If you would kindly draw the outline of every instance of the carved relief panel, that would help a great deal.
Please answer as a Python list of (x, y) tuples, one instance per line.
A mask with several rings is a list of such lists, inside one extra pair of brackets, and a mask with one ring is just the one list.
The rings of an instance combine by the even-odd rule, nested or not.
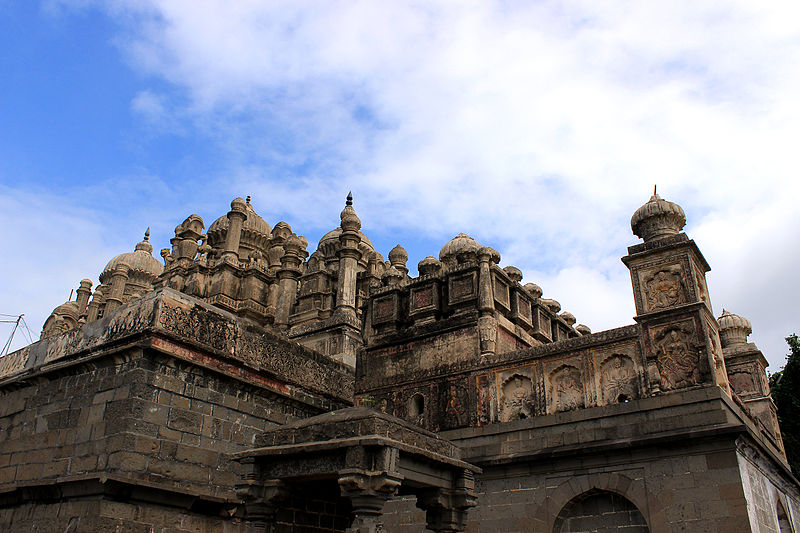
[(639, 382), (639, 373), (636, 365), (630, 356), (618, 353), (614, 353), (610, 355), (605, 355), (600, 364), (599, 380), (600, 384), (599, 404), (604, 405), (626, 402), (640, 397)]
[(641, 296), (644, 312), (658, 311), (686, 303), (688, 302), (686, 287), (684, 281), (683, 270), (680, 264), (667, 264), (640, 270), (638, 274), (641, 290)]
[(533, 369), (529, 367), (523, 367), (497, 373), (497, 386), (499, 399), (498, 404), (498, 419), (503, 422), (531, 417), (535, 415), (535, 405)]
[(475, 379), (476, 409), (476, 424), (480, 426), (488, 424), (496, 420), (495, 411), (493, 407), (496, 403), (493, 385), (493, 381), (490, 374), (477, 375)]
[(585, 394), (581, 371), (578, 366), (578, 361), (570, 361), (559, 365), (552, 370), (547, 375), (547, 399), (548, 413), (578, 409), (585, 406)]
[(373, 324), (380, 324), (397, 320), (398, 310), (398, 297), (396, 293), (390, 293), (390, 294), (373, 299), (372, 310), (372, 320)]
[(508, 284), (495, 275), (494, 278), (494, 288), (493, 290), (495, 302), (508, 312), (510, 309), (510, 288)]
[(653, 354), (656, 360), (660, 381), (659, 385), (662, 390), (673, 390), (694, 385), (700, 382), (703, 368), (700, 358), (700, 349), (693, 320), (684, 321), (650, 328), (650, 336)]
[(466, 389), (462, 384), (451, 382), (444, 385), (440, 390), (440, 406), (441, 420), (439, 425), (441, 429), (449, 429), (467, 426), (471, 423), (468, 406), (469, 402)]
[(448, 302), (451, 305), (471, 300), (477, 297), (476, 282), (475, 272), (469, 272), (465, 274), (456, 274), (448, 278), (448, 291), (449, 295)]

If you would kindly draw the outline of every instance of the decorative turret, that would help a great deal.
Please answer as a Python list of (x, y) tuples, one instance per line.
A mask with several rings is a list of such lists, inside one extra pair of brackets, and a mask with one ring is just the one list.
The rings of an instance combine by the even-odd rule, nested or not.
[(745, 318), (727, 311), (724, 308), (722, 314), (718, 319), (720, 339), (723, 348), (727, 348), (731, 346), (746, 344), (748, 335), (752, 333), (752, 327), (750, 321)]
[(361, 222), (353, 207), (353, 197), (351, 191), (346, 198), (346, 204), (340, 216), (341, 222), (341, 232), (338, 239), (340, 244), (337, 254), (339, 261), (339, 267), (337, 289), (336, 311), (354, 320), (357, 315), (356, 305), (357, 301), (357, 275), (359, 262), (362, 258), (363, 254), (359, 247), (361, 240), (360, 234)]
[(642, 326), (646, 351), (648, 381), (650, 390), (657, 393), (704, 384), (718, 385), (723, 391), (729, 391), (725, 362), (719, 336), (718, 324), (713, 315), (705, 277), (710, 268), (696, 244), (682, 230), (686, 222), (685, 213), (679, 205), (662, 199), (654, 189), (652, 197), (632, 215), (631, 224), (633, 233), (643, 239), (644, 243), (629, 246), (627, 255), (621, 259), (630, 270), (637, 315), (634, 319)]
[(663, 199), (656, 193), (656, 188), (649, 201), (636, 210), (631, 219), (631, 226), (633, 233), (647, 242), (678, 234), (685, 225), (686, 221), (684, 210), (677, 204)]
[(352, 206), (353, 204), (353, 199), (352, 192), (349, 192), (346, 201), (346, 205), (340, 215), (341, 223), (341, 227), (343, 231), (351, 231), (358, 232), (361, 228), (361, 222)]
[(421, 260), (418, 264), (418, 271), (420, 276), (437, 275), (441, 272), (442, 266), (441, 262), (432, 256), (428, 256)]
[(408, 273), (408, 269), (405, 264), (408, 260), (408, 255), (406, 251), (402, 246), (398, 244), (389, 252), (388, 256), (391, 266), (398, 270), (405, 278)]

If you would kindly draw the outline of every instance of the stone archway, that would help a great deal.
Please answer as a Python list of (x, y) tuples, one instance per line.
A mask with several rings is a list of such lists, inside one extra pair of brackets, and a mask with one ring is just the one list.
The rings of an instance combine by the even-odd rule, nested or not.
[(650, 533), (649, 527), (644, 517), (635, 504), (620, 494), (606, 490), (592, 489), (577, 496), (568, 502), (561, 510), (555, 521), (553, 528), (553, 533), (601, 533), (623, 531), (627, 533)]
[(779, 530), (779, 533), (794, 533), (794, 529), (791, 524), (783, 504), (779, 498), (777, 504), (777, 514)]

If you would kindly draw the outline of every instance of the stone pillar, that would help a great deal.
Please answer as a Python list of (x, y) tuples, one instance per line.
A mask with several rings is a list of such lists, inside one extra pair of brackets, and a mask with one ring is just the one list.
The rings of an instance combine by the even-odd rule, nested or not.
[(358, 469), (341, 471), (338, 481), (342, 496), (349, 499), (352, 505), (353, 521), (346, 533), (376, 533), (380, 528), (382, 511), (385, 503), (396, 494), (402, 480), (401, 476), (383, 472), (376, 472)]
[(654, 193), (650, 200), (636, 211), (631, 220), (632, 231), (645, 242), (628, 248), (628, 255), (621, 259), (630, 270), (637, 315), (633, 318), (642, 326), (646, 360), (647, 385), (651, 393), (679, 389), (703, 383), (716, 385), (728, 393), (729, 388), (717, 323), (713, 316), (705, 276), (710, 269), (696, 244), (681, 231), (685, 224), (685, 215), (681, 207), (660, 197)]
[(91, 292), (92, 282), (88, 279), (81, 280), (79, 288), (77, 290), (77, 296), (78, 312), (79, 316), (85, 313)]
[(482, 355), (491, 355), (495, 353), (496, 349), (497, 324), (495, 314), (493, 283), (491, 272), (491, 263), (499, 263), (500, 257), (499, 253), (489, 247), (482, 247), (478, 252), (479, 267), (478, 296), (478, 303), (479, 313), (478, 326), (480, 341), (480, 350)]
[(95, 321), (98, 317), (100, 307), (105, 301), (103, 293), (105, 286), (100, 284), (95, 290), (91, 302), (88, 306), (87, 311), (87, 322)]
[(306, 253), (304, 239), (293, 234), (287, 240), (284, 246), (285, 252), (281, 259), (281, 267), (277, 273), (279, 287), (275, 315), (275, 324), (281, 329), (287, 329), (289, 322), (289, 317), (292, 307), (296, 302), (299, 279), (302, 273), (302, 264)]
[(406, 264), (408, 260), (408, 255), (406, 251), (402, 246), (398, 244), (389, 252), (388, 256), (391, 266), (395, 268), (403, 274), (404, 279), (408, 276), (408, 270)]
[(283, 504), (289, 497), (289, 490), (285, 483), (278, 479), (261, 481), (259, 467), (254, 457), (249, 457), (241, 460), (242, 470), (242, 475), (236, 486), (237, 495), (244, 502), (245, 518), (248, 524), (248, 533), (274, 533), (276, 529), (276, 514)]
[(342, 232), (339, 237), (341, 247), (337, 253), (339, 265), (336, 308), (336, 312), (345, 314), (354, 319), (357, 317), (356, 309), (357, 287), (357, 269), (358, 261), (361, 257), (361, 253), (358, 248), (361, 238), (359, 233), (361, 223), (352, 206), (352, 195), (348, 194), (346, 205), (340, 216)]
[(225, 249), (222, 255), (223, 259), (235, 260), (237, 263), (239, 259), (238, 252), (241, 235), (242, 226), (247, 217), (247, 203), (241, 198), (236, 198), (231, 203), (231, 210), (227, 215), (229, 222), (225, 242)]
[(104, 314), (107, 315), (114, 310), (122, 305), (125, 285), (129, 277), (129, 266), (124, 263), (118, 263), (115, 268), (111, 276), (111, 281), (110, 294), (107, 296), (105, 305)]
[(456, 480), (454, 489), (431, 489), (421, 492), (417, 497), (417, 506), (426, 512), (427, 529), (437, 532), (461, 532), (465, 530), (465, 524), (468, 510), (478, 504), (474, 489), (474, 478), (472, 472), (466, 470)]

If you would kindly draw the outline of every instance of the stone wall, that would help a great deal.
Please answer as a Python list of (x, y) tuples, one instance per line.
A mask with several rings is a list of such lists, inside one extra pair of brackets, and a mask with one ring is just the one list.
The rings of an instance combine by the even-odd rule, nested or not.
[[(467, 531), (552, 531), (568, 517), (576, 502), (599, 491), (624, 498), (634, 507), (619, 502), (613, 503), (625, 514), (637, 509), (651, 532), (744, 532), (777, 531), (777, 499), (794, 521), (800, 499), (787, 468), (777, 468), (779, 454), (768, 459), (755, 449), (764, 450), (765, 442), (759, 447), (742, 444), (763, 437), (751, 419), (718, 387), (706, 387), (631, 401), (626, 403), (558, 413), (485, 426), (448, 431), (441, 434), (461, 447), (466, 460), (483, 468), (483, 473), (475, 478), (479, 505), (469, 512)], [(386, 531), (422, 532), (422, 522), (412, 499), (404, 499), (387, 504)], [(630, 513), (630, 523), (613, 525), (621, 531), (645, 531)]]

